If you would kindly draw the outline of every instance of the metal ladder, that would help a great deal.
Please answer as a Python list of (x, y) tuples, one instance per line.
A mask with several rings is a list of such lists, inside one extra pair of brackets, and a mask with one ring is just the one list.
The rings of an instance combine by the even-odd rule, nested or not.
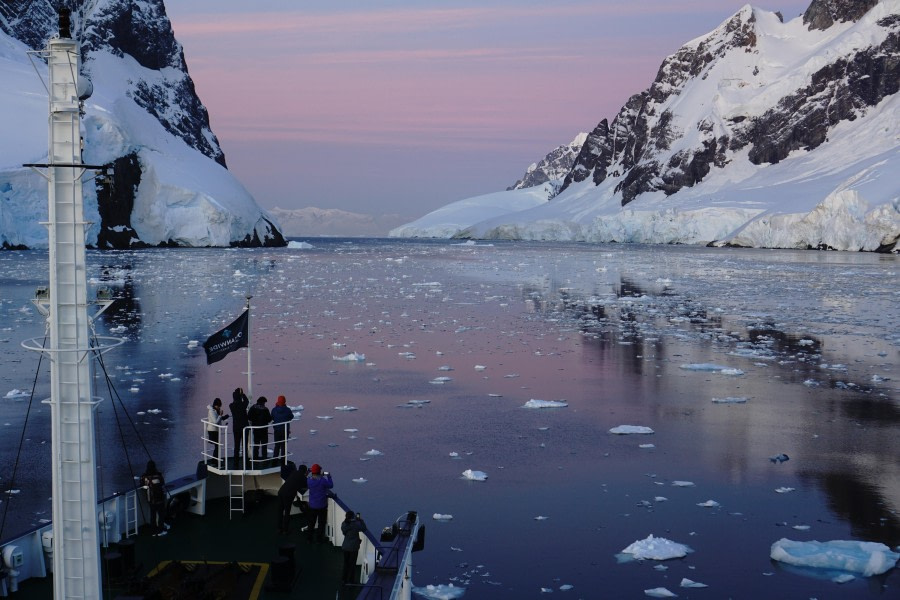
[(127, 492), (124, 499), (125, 509), (125, 533), (126, 537), (136, 536), (138, 532), (138, 490), (136, 489)]
[(229, 520), (235, 512), (244, 514), (244, 499), (245, 477), (244, 470), (235, 472), (230, 470), (228, 474), (229, 482)]

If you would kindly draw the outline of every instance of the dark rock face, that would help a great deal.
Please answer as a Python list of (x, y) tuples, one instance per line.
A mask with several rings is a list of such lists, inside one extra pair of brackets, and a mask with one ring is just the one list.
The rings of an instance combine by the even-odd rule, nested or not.
[[(725, 167), (728, 161), (728, 154), (749, 147), (749, 159), (755, 164), (780, 162), (794, 150), (815, 148), (827, 140), (829, 130), (841, 121), (856, 119), (887, 96), (897, 93), (900, 83), (900, 14), (884, 18), (877, 24), (890, 32), (879, 47), (860, 49), (855, 55), (836, 60), (813, 74), (809, 84), (782, 98), (770, 110), (758, 117), (731, 116), (724, 124), (714, 124), (715, 119), (703, 118), (691, 134), (696, 143), (669, 155), (674, 142), (686, 136), (687, 132), (679, 130), (667, 106), (692, 81), (705, 79), (711, 66), (728, 54), (736, 52), (757, 53), (756, 17), (751, 9), (743, 9), (710, 35), (692, 45), (686, 45), (664, 61), (649, 89), (630, 98), (608, 126), (605, 119), (592, 131), (564, 181), (562, 189), (591, 177), (597, 185), (612, 177), (623, 207), (643, 193), (661, 191), (668, 196), (702, 181), (713, 167)], [(858, 21), (878, 0), (814, 0), (803, 20), (815, 28), (823, 28), (824, 21)]]
[(555, 148), (540, 161), (531, 167), (522, 178), (513, 185), (507, 188), (507, 190), (523, 189), (541, 185), (549, 181), (561, 179), (567, 174), (574, 164), (577, 156), (582, 147), (577, 138), (572, 143)]
[(836, 22), (856, 22), (867, 12), (877, 4), (879, 0), (813, 0), (803, 15), (803, 22), (808, 25), (810, 30), (825, 30), (829, 28)]
[(139, 239), (137, 234), (131, 226), (130, 218), (141, 176), (141, 169), (136, 153), (116, 159), (113, 165), (113, 172), (111, 178), (98, 177), (96, 181), (98, 204), (98, 208), (101, 218), (101, 229), (98, 235), (97, 245), (99, 249), (121, 249), (147, 247)]

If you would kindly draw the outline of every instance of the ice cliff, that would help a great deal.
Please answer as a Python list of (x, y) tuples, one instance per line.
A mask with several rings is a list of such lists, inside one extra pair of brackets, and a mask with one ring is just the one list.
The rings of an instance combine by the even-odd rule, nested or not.
[(898, 251), (900, 244), (900, 69), (900, 0), (814, 0), (803, 16), (785, 23), (780, 15), (746, 5), (712, 32), (689, 42), (664, 60), (651, 87), (631, 97), (611, 121), (604, 119), (588, 134), (570, 169), (553, 181), (540, 181), (524, 202), (519, 188), (456, 202), (390, 232), (394, 236), (702, 244), (766, 247)]

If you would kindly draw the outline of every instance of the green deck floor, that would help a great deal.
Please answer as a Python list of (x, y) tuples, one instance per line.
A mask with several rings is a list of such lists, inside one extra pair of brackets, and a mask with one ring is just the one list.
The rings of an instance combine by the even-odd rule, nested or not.
[[(171, 595), (163, 595), (158, 598), (217, 598), (223, 600), (236, 600), (286, 598), (331, 599), (336, 597), (341, 587), (342, 551), (330, 544), (309, 543), (301, 532), (301, 515), (291, 516), (291, 534), (282, 535), (277, 532), (278, 502), (272, 495), (248, 499), (246, 512), (229, 520), (227, 500), (215, 500), (208, 503), (206, 517), (185, 513), (173, 521), (171, 530), (165, 537), (154, 537), (149, 530), (142, 530), (135, 540), (135, 570), (116, 579), (104, 560), (104, 598), (143, 598), (143, 593), (131, 586), (166, 561), (184, 561), (189, 570), (176, 578), (182, 580), (184, 589), (176, 590), (168, 585)], [(285, 544), (294, 544), (295, 563), (299, 574), (290, 592), (271, 589), (272, 575), (270, 564), (278, 559)], [(24, 599), (52, 597), (52, 577), (23, 581), (17, 596)], [(192, 582), (209, 578), (209, 595), (199, 595)], [(222, 567), (213, 563), (240, 563), (211, 577), (212, 569)], [(104, 554), (121, 550), (112, 545)], [(346, 597), (356, 597), (346, 589)]]

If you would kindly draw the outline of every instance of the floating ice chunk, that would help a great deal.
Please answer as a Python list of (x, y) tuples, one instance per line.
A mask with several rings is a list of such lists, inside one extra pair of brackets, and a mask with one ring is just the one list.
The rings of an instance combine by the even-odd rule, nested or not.
[(316, 417), (319, 419), (324, 420), (329, 420), (333, 419), (333, 416), (327, 415), (321, 415)]
[(454, 451), (450, 451), (449, 456), (452, 458), (457, 458), (459, 457), (459, 453)]
[(900, 554), (891, 551), (888, 546), (875, 542), (850, 541), (840, 540), (824, 542), (815, 541), (803, 542), (794, 541), (782, 538), (771, 545), (770, 558), (795, 566), (828, 569), (860, 574), (866, 577), (884, 573), (896, 566)]
[(342, 431), (349, 433), (357, 433), (359, 430), (355, 428), (346, 428)]
[(424, 587), (413, 587), (414, 594), (428, 600), (454, 600), (460, 598), (464, 595), (466, 587), (455, 587), (452, 583), (435, 585), (430, 584)]
[(809, 387), (816, 387), (820, 385), (818, 381), (812, 379), (808, 379), (803, 381), (803, 385)]
[(453, 519), (453, 516), (449, 514), (445, 514), (435, 513), (433, 515), (433, 520), (440, 521), (449, 521)]
[(361, 362), (365, 361), (365, 354), (353, 352), (351, 352), (346, 355), (342, 357), (333, 355), (333, 360), (341, 362)]
[(200, 341), (196, 340), (189, 340), (187, 346), (189, 348), (194, 348), (198, 347)]
[(474, 369), (478, 371), (482, 371), (487, 369), (487, 367), (483, 365), (475, 365)]
[(550, 517), (540, 515), (534, 517), (534, 520), (541, 521), (547, 520)]
[(640, 443), (639, 448), (644, 449), (653, 449), (655, 448), (655, 444), (651, 444), (649, 443), (647, 444), (641, 444)]
[(117, 325), (119, 326), (114, 327), (109, 330), (112, 333), (123, 333), (127, 330), (126, 326), (122, 325)]
[(14, 388), (5, 394), (5, 398), (12, 399), (17, 398), (28, 397), (30, 394), (27, 392)]
[(749, 399), (745, 397), (726, 397), (724, 398), (713, 398), (712, 401), (714, 403), (727, 404), (731, 404), (746, 403)]
[(770, 457), (769, 460), (774, 464), (779, 464), (785, 462), (789, 460), (789, 456), (783, 453)]
[(289, 241), (287, 245), (287, 249), (312, 249), (313, 247), (312, 245), (306, 242)]
[(675, 480), (677, 481), (672, 481), (671, 485), (675, 487), (695, 487), (695, 482)]
[(654, 499), (655, 502), (663, 502), (668, 501), (668, 498), (661, 496), (656, 496)]
[(162, 412), (161, 409), (148, 409), (147, 413), (148, 412), (150, 414), (159, 414)]
[(792, 487), (780, 487), (775, 489), (775, 492), (780, 493), (788, 493), (796, 490)]
[(380, 456), (384, 454), (382, 452), (375, 449), (371, 449), (365, 453), (367, 457), (368, 456)]
[(646, 539), (635, 541), (623, 550), (622, 553), (631, 555), (634, 559), (665, 560), (676, 558), (682, 558), (692, 551), (688, 546), (668, 540), (668, 539), (655, 537), (651, 534)]
[(140, 392), (140, 388), (136, 386), (134, 386), (129, 388), (129, 392), (136, 393)]
[(721, 505), (718, 502), (711, 499), (701, 503), (696, 504), (698, 505), (696, 506), (705, 507), (718, 507)]
[(489, 393), (487, 397), (496, 398), (503, 397), (501, 396), (503, 395), (494, 393)]
[(680, 587), (689, 588), (702, 588), (709, 587), (705, 584), (693, 581), (687, 578), (683, 578), (680, 583)]
[(718, 372), (728, 368), (724, 366), (711, 363), (694, 363), (690, 364), (683, 364), (679, 367), (684, 370)]
[(343, 406), (338, 406), (334, 407), (334, 409), (340, 411), (349, 412), (358, 410), (357, 407), (352, 406), (348, 405), (341, 405)]
[(399, 352), (398, 355), (400, 357), (412, 360), (416, 358), (416, 357), (415, 353), (407, 351), (403, 352)]
[(429, 383), (437, 385), (441, 385), (445, 383), (451, 382), (453, 380), (451, 377), (447, 376), (443, 376), (432, 379)]
[(810, 529), (810, 525), (794, 525), (792, 528), (799, 531), (805, 531)]
[(426, 600), (454, 600), (462, 597), (465, 591), (464, 587), (456, 587), (452, 583), (445, 585), (430, 585), (423, 587), (413, 587), (414, 596), (423, 598)]
[(575, 588), (574, 587), (574, 586), (570, 584), (562, 584), (559, 589), (562, 591), (568, 591)]
[(438, 368), (439, 371), (443, 371), (445, 372), (454, 370), (453, 367), (452, 367), (448, 365), (443, 365)]
[(852, 575), (848, 574), (842, 574), (832, 578), (832, 581), (839, 584), (847, 583), (854, 580), (856, 578)]
[(366, 483), (368, 480), (362, 477), (358, 478), (352, 479), (352, 482), (359, 484)]
[(534, 399), (531, 399), (523, 405), (523, 408), (539, 409), (544, 408), (556, 408), (567, 407), (568, 403), (564, 401), (558, 401)]
[(620, 425), (609, 430), (609, 433), (618, 435), (639, 434), (651, 434), (655, 433), (652, 428), (644, 426), (624, 425)]
[(485, 481), (488, 477), (486, 473), (482, 471), (467, 469), (462, 473), (462, 477), (469, 480), (476, 481)]
[(677, 597), (677, 595), (673, 593), (666, 588), (662, 587), (644, 590), (644, 594), (651, 597), (660, 598), (668, 598)]
[(541, 593), (551, 593), (554, 591), (550, 588), (546, 588), (542, 587), (540, 590)]

